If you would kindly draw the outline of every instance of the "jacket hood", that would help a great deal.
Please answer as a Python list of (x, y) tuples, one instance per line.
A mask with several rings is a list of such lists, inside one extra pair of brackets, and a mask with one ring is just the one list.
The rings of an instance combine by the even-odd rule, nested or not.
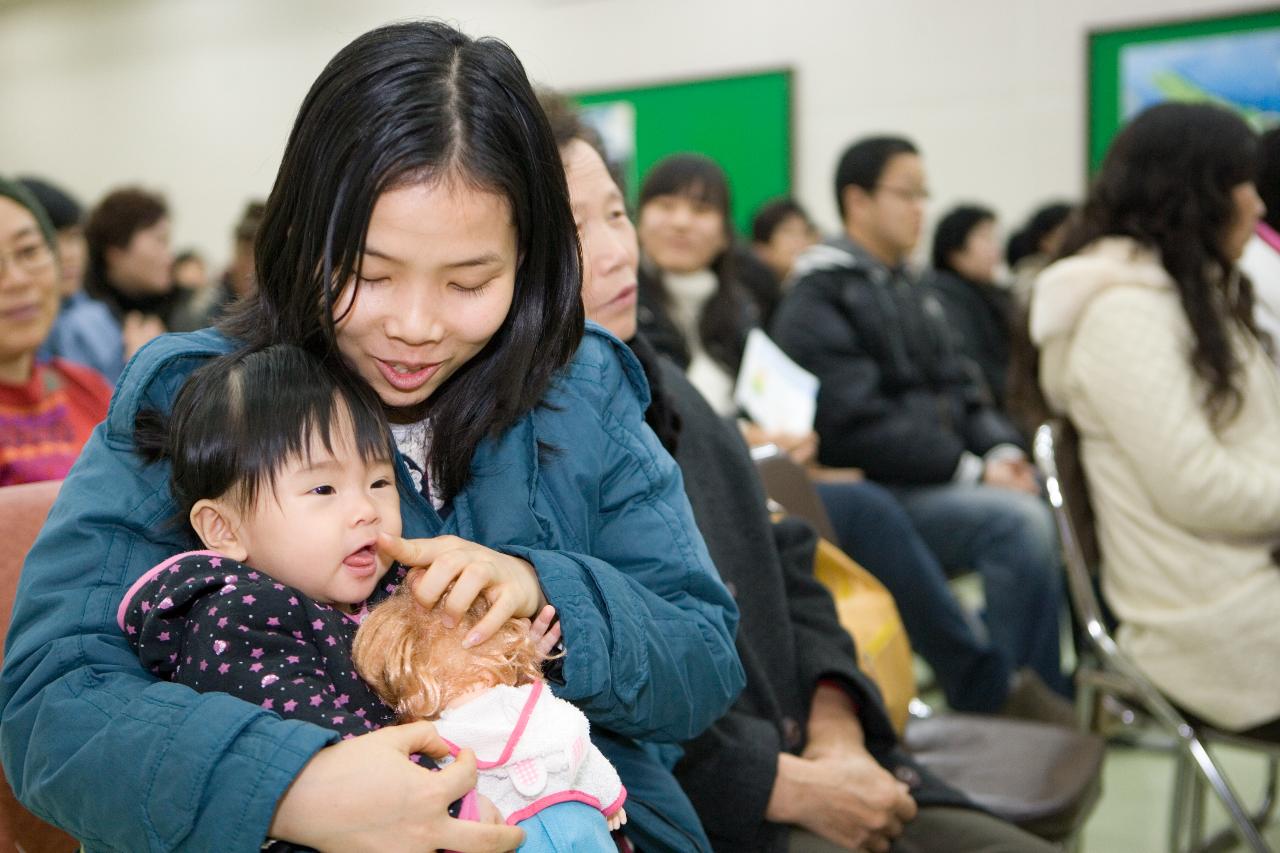
[(814, 245), (802, 252), (796, 261), (789, 279), (795, 282), (813, 272), (843, 269), (857, 269), (867, 266), (867, 261), (861, 257), (862, 251), (846, 237), (835, 237)]
[(1051, 264), (1035, 280), (1031, 299), (1029, 325), (1030, 337), (1037, 347), (1043, 348), (1056, 338), (1070, 335), (1092, 300), (1101, 293), (1117, 286), (1134, 286), (1166, 289), (1174, 286), (1172, 279), (1160, 264), (1156, 253), (1125, 237), (1107, 237), (1092, 243), (1080, 253)]

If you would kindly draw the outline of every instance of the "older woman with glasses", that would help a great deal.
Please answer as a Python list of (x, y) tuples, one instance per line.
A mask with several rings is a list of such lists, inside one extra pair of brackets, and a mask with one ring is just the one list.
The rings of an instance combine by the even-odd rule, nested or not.
[(111, 392), (101, 376), (88, 368), (58, 359), (37, 363), (36, 352), (47, 337), (57, 313), (59, 301), (56, 235), (43, 209), (23, 187), (0, 178), (0, 486), (64, 478), (94, 426), (106, 416)]

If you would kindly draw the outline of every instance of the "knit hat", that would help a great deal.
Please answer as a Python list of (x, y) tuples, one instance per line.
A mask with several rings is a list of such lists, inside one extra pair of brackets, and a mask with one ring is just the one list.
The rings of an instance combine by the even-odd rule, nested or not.
[(62, 189), (39, 178), (25, 176), (17, 179), (17, 182), (26, 188), (45, 210), (55, 230), (59, 231), (82, 224), (83, 210), (80, 204), (70, 195)]
[(0, 177), (0, 197), (6, 197), (30, 211), (36, 220), (45, 241), (51, 250), (57, 251), (56, 233), (45, 210), (27, 189), (19, 183)]

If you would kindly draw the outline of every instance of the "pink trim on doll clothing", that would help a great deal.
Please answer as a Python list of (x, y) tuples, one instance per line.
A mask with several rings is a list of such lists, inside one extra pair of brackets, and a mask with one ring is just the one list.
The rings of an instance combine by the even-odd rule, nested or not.
[(146, 572), (135, 581), (126, 592), (119, 606), (117, 614), (117, 622), (121, 630), (125, 631), (125, 619), (131, 599), (139, 592), (144, 585), (154, 578), (162, 571), (168, 568), (181, 559), (194, 556), (219, 557), (225, 557), (225, 555), (209, 550), (198, 550), (181, 553), (169, 558)]
[[(532, 715), (535, 706), (544, 686), (542, 681), (537, 681), (533, 685), (530, 695), (522, 709), (516, 724), (500, 756), (492, 761), (485, 761), (477, 759), (477, 768), (482, 770), (502, 766), (509, 760)], [(452, 755), (456, 756), (461, 748), (447, 739), (442, 738)]]
[(1259, 221), (1256, 227), (1256, 235), (1271, 248), (1277, 252), (1280, 252), (1280, 232), (1278, 232), (1265, 222)]
[(459, 813), (458, 818), (462, 820), (473, 821), (479, 821), (478, 794), (474, 788), (465, 794), (462, 800)]
[(560, 791), (542, 798), (508, 816), (505, 822), (509, 825), (514, 825), (553, 805), (566, 802), (580, 802), (588, 805), (598, 810), (606, 817), (613, 815), (622, 806), (626, 796), (626, 791), (624, 786), (617, 799), (607, 807), (602, 807), (597, 798), (585, 792), (577, 790)]

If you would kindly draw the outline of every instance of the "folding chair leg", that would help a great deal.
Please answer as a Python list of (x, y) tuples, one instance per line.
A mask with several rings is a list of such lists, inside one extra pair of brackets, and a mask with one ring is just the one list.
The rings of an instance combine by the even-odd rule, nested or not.
[(1183, 839), (1184, 832), (1187, 828), (1190, 809), (1190, 801), (1194, 785), (1193, 778), (1195, 772), (1191, 758), (1185, 751), (1178, 749), (1174, 754), (1175, 767), (1174, 786), (1169, 818), (1169, 839), (1168, 848), (1170, 853), (1180, 853), (1192, 849), (1193, 845), (1189, 844), (1184, 846)]
[(1203, 849), (1205, 838), (1204, 826), (1205, 796), (1205, 780), (1201, 774), (1192, 772), (1191, 786), (1188, 804), (1188, 849), (1192, 851), (1199, 851)]
[(1280, 785), (1280, 756), (1268, 756), (1267, 769), (1267, 780), (1263, 799), (1255, 813), (1254, 818), (1255, 825), (1261, 828), (1268, 824), (1275, 809), (1277, 797), (1277, 790)]
[(1226, 809), (1231, 820), (1236, 834), (1244, 846), (1253, 853), (1271, 853), (1270, 849), (1263, 839), (1251, 816), (1241, 804), (1238, 796), (1198, 737), (1193, 734), (1184, 740), (1183, 746), (1189, 753), (1200, 773)]
[(1077, 719), (1079, 730), (1085, 733), (1096, 733), (1100, 718), (1100, 706), (1102, 694), (1097, 690), (1096, 686), (1086, 679), (1081, 679), (1077, 685), (1076, 704)]
[[(1275, 806), (1277, 789), (1279, 759), (1274, 756), (1267, 756), (1267, 780), (1262, 800), (1249, 819), (1258, 832), (1267, 825)], [(1237, 843), (1237, 833), (1235, 827), (1227, 825), (1194, 849), (1198, 853), (1225, 853), (1234, 849)]]

